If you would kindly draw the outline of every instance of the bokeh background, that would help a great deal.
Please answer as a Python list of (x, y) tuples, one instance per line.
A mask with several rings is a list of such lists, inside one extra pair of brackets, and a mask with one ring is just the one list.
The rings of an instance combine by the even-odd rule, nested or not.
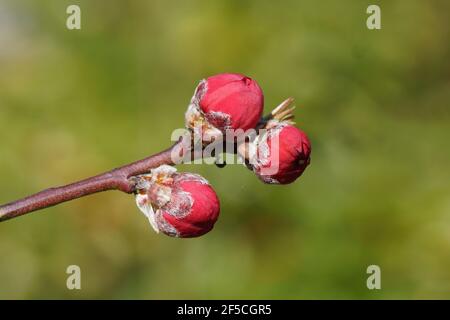
[[(450, 2), (409, 0), (391, 1), (237, 1), (177, 1), (173, 0), (131, 1), (65, 1), (0, 0), (0, 204), (48, 187), (64, 184), (152, 154), (168, 146), (172, 130), (183, 126), (183, 115), (197, 82), (208, 75), (224, 72), (242, 72), (257, 80), (265, 92), (266, 112), (290, 95), (297, 99), (296, 123), (308, 133), (313, 145), (312, 164), (299, 180), (290, 186), (265, 186), (240, 164), (219, 169), (211, 165), (184, 165), (180, 169), (203, 174), (214, 186), (221, 199), (222, 214), (212, 233), (197, 239), (179, 240), (155, 234), (130, 195), (114, 192), (94, 195), (0, 224), (0, 298), (100, 298), (151, 299), (274, 298), (278, 299), (343, 298), (371, 299), (450, 298), (450, 26)], [(66, 267), (74, 263), (82, 267), (82, 291), (66, 289)], [(371, 291), (366, 288), (366, 268), (373, 263), (381, 267), (383, 289)], [(380, 4), (382, 12), (382, 30), (374, 31), (366, 29), (367, 5)], [(66, 30), (66, 7), (71, 4), (81, 5), (82, 30)]]

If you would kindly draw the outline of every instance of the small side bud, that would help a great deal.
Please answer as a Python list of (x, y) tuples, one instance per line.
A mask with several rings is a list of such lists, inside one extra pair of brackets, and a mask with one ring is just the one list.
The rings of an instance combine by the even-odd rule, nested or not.
[(289, 98), (284, 101), (268, 115), (261, 120), (259, 125), (260, 129), (260, 133), (252, 142), (238, 147), (238, 154), (245, 159), (245, 163), (263, 182), (271, 184), (287, 184), (291, 183), (300, 177), (310, 162), (311, 144), (306, 134), (302, 131), (293, 125), (293, 99)]

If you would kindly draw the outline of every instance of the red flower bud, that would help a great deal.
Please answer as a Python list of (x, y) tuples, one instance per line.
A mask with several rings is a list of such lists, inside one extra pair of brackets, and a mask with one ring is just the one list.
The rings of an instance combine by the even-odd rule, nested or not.
[(215, 192), (207, 180), (196, 174), (188, 173), (177, 173), (175, 168), (165, 165), (152, 170), (150, 174), (136, 177), (137, 189), (136, 201), (139, 208), (148, 218), (152, 226), (156, 232), (162, 232), (167, 235), (174, 237), (195, 237), (200, 236), (210, 231), (213, 227), (218, 218), (220, 210), (220, 206), (218, 198)]
[(250, 165), (259, 178), (265, 183), (274, 184), (288, 184), (296, 180), (303, 172), (310, 162), (311, 145), (309, 140), (305, 133), (288, 122), (284, 121), (270, 120), (266, 126), (267, 130), (262, 134), (258, 135), (254, 142), (251, 144), (250, 153)]
[(228, 129), (240, 129), (245, 130), (255, 128), (262, 115), (264, 100), (263, 93), (261, 89), (255, 81), (248, 77), (240, 74), (225, 73), (213, 76), (201, 81), (197, 87), (186, 114), (186, 123), (189, 128), (194, 129), (200, 127), (205, 131), (209, 131), (206, 135), (213, 135), (223, 133)]

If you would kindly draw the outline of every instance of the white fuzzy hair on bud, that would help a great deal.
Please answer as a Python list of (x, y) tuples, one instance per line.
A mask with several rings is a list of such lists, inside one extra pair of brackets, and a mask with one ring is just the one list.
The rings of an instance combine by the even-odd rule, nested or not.
[(147, 217), (153, 229), (158, 233), (160, 232), (156, 219), (156, 215), (151, 202), (155, 202), (158, 206), (162, 206), (171, 199), (171, 188), (162, 186), (156, 189), (152, 201), (149, 196), (148, 191), (157, 183), (163, 183), (169, 180), (173, 174), (177, 172), (177, 169), (168, 165), (163, 165), (153, 169), (152, 169), (150, 173), (141, 175), (135, 177), (136, 181), (136, 189), (138, 190), (136, 196), (136, 203), (141, 212)]
[[(208, 89), (206, 80), (202, 80), (197, 87), (192, 98), (185, 114), (186, 127), (194, 132), (194, 137), (197, 137), (201, 140), (207, 142), (211, 142), (218, 139), (222, 137), (223, 134), (221, 130), (212, 125), (207, 119), (200, 106), (200, 102), (203, 97)], [(230, 122), (229, 116), (226, 115), (220, 112), (212, 113), (210, 115), (228, 123)]]

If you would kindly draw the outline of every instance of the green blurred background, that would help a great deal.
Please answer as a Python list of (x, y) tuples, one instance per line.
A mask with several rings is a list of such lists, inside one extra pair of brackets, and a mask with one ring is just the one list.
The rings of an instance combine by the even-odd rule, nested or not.
[[(210, 165), (186, 165), (179, 168), (202, 174), (213, 184), (221, 200), (221, 217), (212, 232), (198, 239), (174, 239), (154, 233), (144, 216), (137, 210), (132, 196), (113, 191), (84, 198), (0, 224), (0, 298), (194, 298), (356, 298), (360, 299), (401, 298), (450, 298), (450, 61), (450, 1), (236, 1), (118, 1), (66, 1), (0, 0), (0, 204), (42, 189), (70, 182), (149, 155), (169, 146), (171, 130), (184, 126), (183, 115), (198, 80), (220, 72), (242, 72), (257, 80), (265, 92), (266, 112), (290, 95), (297, 99), (296, 123), (308, 133), (313, 144), (312, 164), (298, 181), (288, 186), (266, 186), (241, 165), (229, 165), (222, 170)], [(381, 267), (383, 289), (371, 291), (366, 288), (366, 268), (373, 263)], [(382, 12), (382, 30), (374, 31), (366, 29), (367, 5), (380, 4)], [(82, 30), (66, 30), (66, 7), (71, 4), (81, 5)], [(72, 264), (81, 266), (82, 291), (66, 289), (66, 267)]]

